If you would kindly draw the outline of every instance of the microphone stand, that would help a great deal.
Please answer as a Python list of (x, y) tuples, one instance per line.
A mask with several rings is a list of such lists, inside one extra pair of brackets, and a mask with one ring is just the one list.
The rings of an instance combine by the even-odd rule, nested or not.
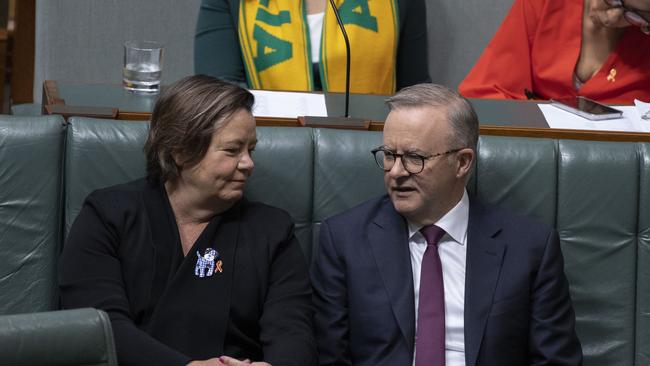
[(351, 118), (349, 114), (350, 79), (350, 71), (351, 67), (350, 63), (351, 55), (350, 42), (339, 12), (334, 0), (328, 0), (331, 6), (344, 39), (346, 50), (346, 69), (345, 92), (345, 113), (343, 117), (323, 117), (307, 116), (299, 118), (299, 120), (304, 126), (315, 127), (325, 127), (349, 129), (359, 129), (368, 130), (370, 123), (370, 121), (358, 118)]
[(338, 23), (340, 29), (343, 36), (346, 48), (346, 72), (345, 95), (345, 112), (344, 117), (349, 118), (349, 105), (350, 83), (350, 73), (351, 65), (350, 67), (351, 55), (350, 44), (348, 36), (343, 23), (340, 17), (340, 14), (335, 4), (334, 0), (329, 0)]

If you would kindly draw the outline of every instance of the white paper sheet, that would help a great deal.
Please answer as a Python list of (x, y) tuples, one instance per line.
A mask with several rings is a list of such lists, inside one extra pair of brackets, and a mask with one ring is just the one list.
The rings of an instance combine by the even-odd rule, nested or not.
[(616, 131), (633, 132), (650, 132), (650, 121), (641, 119), (637, 108), (633, 106), (613, 106), (623, 112), (623, 117), (618, 119), (605, 120), (599, 121), (593, 121), (563, 110), (548, 104), (537, 104), (542, 112), (547, 122), (551, 128), (565, 129), (586, 130)]
[(635, 98), (634, 102), (636, 107), (639, 114), (643, 120), (650, 120), (650, 102), (643, 102)]
[(327, 117), (327, 112), (324, 94), (293, 92), (263, 91), (265, 90), (250, 90), (255, 97), (255, 104), (253, 110), (253, 115), (257, 117), (267, 117), (296, 118), (300, 116), (318, 116)]

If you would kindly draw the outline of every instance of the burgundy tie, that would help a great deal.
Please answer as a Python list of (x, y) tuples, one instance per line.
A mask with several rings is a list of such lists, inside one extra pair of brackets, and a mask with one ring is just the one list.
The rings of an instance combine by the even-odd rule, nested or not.
[(445, 234), (444, 230), (434, 225), (424, 226), (420, 231), (426, 239), (428, 244), (423, 257), (421, 268), (416, 339), (416, 355), (415, 366), (445, 366), (445, 318), (444, 289), (442, 268), (438, 250), (438, 243), (441, 237)]

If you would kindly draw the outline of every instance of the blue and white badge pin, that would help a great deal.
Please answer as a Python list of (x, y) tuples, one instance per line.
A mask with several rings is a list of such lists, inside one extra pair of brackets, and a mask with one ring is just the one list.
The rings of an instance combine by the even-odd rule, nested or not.
[(210, 248), (206, 248), (205, 253), (202, 257), (198, 250), (197, 253), (197, 260), (195, 268), (195, 276), (202, 278), (205, 277), (211, 277), (215, 272), (223, 273), (222, 265), (222, 261), (220, 256), (218, 252), (214, 249)]

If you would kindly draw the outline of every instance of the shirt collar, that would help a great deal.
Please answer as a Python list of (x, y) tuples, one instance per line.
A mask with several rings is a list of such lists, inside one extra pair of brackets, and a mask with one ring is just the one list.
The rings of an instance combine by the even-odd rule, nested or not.
[[(465, 189), (461, 200), (449, 211), (434, 224), (446, 231), (446, 234), (457, 243), (464, 246), (468, 226), (469, 212), (469, 198), (466, 190)], [(417, 226), (408, 221), (409, 239), (412, 239), (414, 235), (419, 234), (420, 236), (419, 230), (424, 226)]]

